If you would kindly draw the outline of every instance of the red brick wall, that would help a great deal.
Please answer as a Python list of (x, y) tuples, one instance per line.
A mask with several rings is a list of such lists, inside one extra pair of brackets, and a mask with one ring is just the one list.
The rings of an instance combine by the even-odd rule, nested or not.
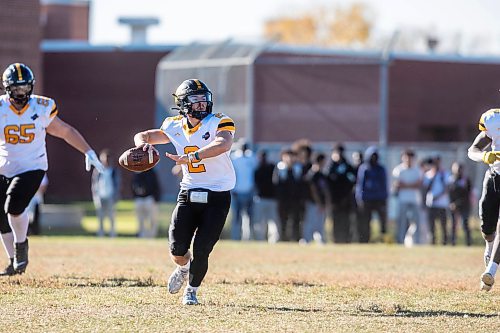
[[(156, 65), (166, 52), (157, 51), (151, 52), (92, 52), (47, 52), (43, 55), (46, 95), (54, 98), (58, 106), (60, 118), (77, 128), (98, 153), (102, 148), (109, 148), (115, 155), (114, 162), (124, 150), (133, 146), (133, 135), (137, 132), (153, 127), (155, 123), (155, 98), (154, 93)], [(84, 171), (84, 156), (59, 139), (47, 136), (47, 145), (49, 160), (49, 173), (50, 184), (47, 194), (48, 200), (60, 201), (90, 199), (90, 174)], [(124, 197), (130, 197), (130, 172), (122, 170), (122, 192)]]
[(89, 4), (81, 1), (76, 1), (75, 3), (61, 4), (45, 4), (41, 6), (41, 20), (43, 28), (43, 39), (53, 39), (76, 40), (80, 40), (87, 41), (89, 37)]
[(43, 75), (41, 69), (41, 53), (39, 48), (41, 35), (40, 24), (40, 9), (39, 0), (0, 0), (0, 73), (10, 64), (16, 62), (23, 62), (30, 66), (34, 72), (37, 80), (37, 86), (36, 91), (41, 91), (42, 87)]
[(498, 107), (500, 103), (500, 64), (479, 64), (456, 62), (442, 62), (397, 60), (390, 67), (389, 126), (389, 142), (419, 142), (454, 141), (471, 142), (478, 133), (477, 124), (481, 114), (489, 108)]

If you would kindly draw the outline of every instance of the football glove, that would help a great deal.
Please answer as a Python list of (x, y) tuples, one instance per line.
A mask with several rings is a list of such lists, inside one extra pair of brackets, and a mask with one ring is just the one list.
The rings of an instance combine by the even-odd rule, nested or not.
[(86, 171), (90, 171), (92, 166), (94, 166), (99, 173), (103, 173), (105, 168), (104, 167), (93, 150), (90, 150), (85, 153), (85, 159)]
[(488, 152), (484, 152), (482, 160), (483, 160), (483, 162), (490, 165), (496, 162), (499, 158), (500, 152), (494, 151), (486, 151)]

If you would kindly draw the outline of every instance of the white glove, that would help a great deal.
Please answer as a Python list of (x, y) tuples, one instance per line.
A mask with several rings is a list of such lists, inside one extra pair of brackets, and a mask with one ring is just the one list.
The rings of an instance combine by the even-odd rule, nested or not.
[(93, 150), (90, 150), (85, 153), (85, 159), (86, 171), (90, 171), (92, 166), (96, 168), (99, 173), (103, 173), (105, 168), (102, 164)]

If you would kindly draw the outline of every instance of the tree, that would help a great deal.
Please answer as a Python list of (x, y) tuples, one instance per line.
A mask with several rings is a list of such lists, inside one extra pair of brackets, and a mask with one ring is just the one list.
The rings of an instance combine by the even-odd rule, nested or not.
[(276, 40), (283, 43), (297, 45), (342, 46), (347, 46), (357, 44), (363, 45), (367, 43), (373, 25), (370, 18), (370, 12), (367, 6), (361, 3), (355, 3), (346, 8), (322, 7), (316, 8), (296, 17), (280, 17), (269, 20), (265, 24), (264, 30), (265, 37)]

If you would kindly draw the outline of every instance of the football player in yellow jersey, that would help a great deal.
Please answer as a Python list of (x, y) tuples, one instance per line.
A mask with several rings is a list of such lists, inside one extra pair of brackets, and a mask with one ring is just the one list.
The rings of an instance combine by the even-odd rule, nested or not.
[(492, 109), (485, 112), (480, 118), (479, 127), (480, 132), (477, 136), (468, 150), (468, 155), (470, 159), (479, 162), (485, 162), (490, 168), (486, 171), (481, 198), (479, 202), (479, 213), (481, 221), (481, 231), (486, 243), (486, 246), (484, 254), (485, 270), (481, 276), (481, 281), (480, 286), (481, 290), (489, 291), (492, 287), (494, 283), (494, 278), (500, 262), (500, 248), (499, 244), (500, 238), (496, 232), (498, 225), (500, 206), (500, 150), (500, 118), (500, 109)]
[[(178, 154), (165, 154), (181, 166), (183, 175), (176, 207), (173, 212), (169, 232), (169, 238), (171, 258), (177, 266), (168, 281), (168, 291), (175, 295), (181, 288), (189, 275), (189, 281), (184, 291), (182, 303), (186, 305), (198, 305), (196, 293), (208, 269), (208, 258), (221, 233), (229, 210), (231, 198), (230, 193), (235, 184), (235, 172), (229, 154), (233, 141), (235, 126), (232, 119), (220, 113), (212, 114), (212, 93), (203, 81), (196, 79), (190, 79), (183, 82), (177, 89), (173, 97), (181, 115), (166, 118), (160, 129), (153, 129), (138, 133), (134, 137), (135, 145), (149, 151), (159, 152), (152, 145), (172, 143)], [(192, 255), (189, 249), (194, 236)]]
[(27, 233), (29, 218), (26, 209), (30, 201), (37, 191), (48, 167), (45, 139), (46, 133), (63, 139), (69, 144), (81, 152), (85, 154), (86, 167), (89, 171), (92, 164), (97, 170), (104, 170), (93, 150), (79, 132), (74, 128), (57, 117), (58, 109), (53, 99), (42, 96), (32, 95), (35, 82), (34, 74), (29, 67), (21, 63), (15, 63), (8, 66), (3, 73), (2, 82), (6, 94), (0, 97), (0, 233), (3, 244), (10, 261), (9, 265), (1, 272), (0, 276), (6, 276), (24, 273), (28, 264), (28, 244)]

